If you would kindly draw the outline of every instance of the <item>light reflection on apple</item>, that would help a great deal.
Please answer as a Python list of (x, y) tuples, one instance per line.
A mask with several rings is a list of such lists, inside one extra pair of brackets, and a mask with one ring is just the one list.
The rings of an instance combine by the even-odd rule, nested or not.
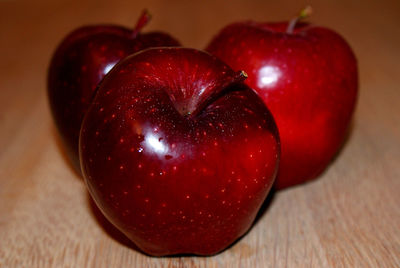
[(145, 137), (144, 144), (145, 148), (151, 152), (160, 155), (167, 153), (168, 149), (168, 147), (163, 143), (161, 138), (157, 138), (154, 134), (150, 132), (151, 133), (147, 133)]
[(277, 82), (280, 76), (281, 76), (281, 72), (279, 68), (275, 66), (267, 65), (260, 69), (258, 74), (259, 76), (257, 84), (258, 84), (258, 87), (262, 88), (266, 88), (274, 86)]
[(117, 62), (112, 62), (114, 63), (109, 63), (104, 67), (103, 71), (103, 75), (106, 75), (114, 66)]

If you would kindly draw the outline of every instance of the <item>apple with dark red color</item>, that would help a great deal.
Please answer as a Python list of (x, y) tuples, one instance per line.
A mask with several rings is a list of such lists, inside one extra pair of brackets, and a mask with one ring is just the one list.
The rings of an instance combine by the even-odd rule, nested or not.
[(280, 166), (275, 187), (281, 189), (316, 178), (328, 165), (340, 148), (347, 134), (356, 103), (358, 87), (358, 75), (356, 58), (348, 44), (340, 35), (329, 29), (312, 25), (307, 23), (292, 23), (261, 23), (251, 22), (235, 23), (227, 26), (212, 40), (206, 50), (224, 61), (235, 70), (243, 70), (248, 73), (248, 78), (245, 82), (258, 93), (272, 113), (277, 124), (281, 141), (281, 148), (282, 152)]
[(103, 80), (82, 124), (79, 147), (82, 171), (91, 196), (106, 217), (145, 253), (158, 256), (180, 254), (210, 255), (221, 251), (231, 244), (249, 229), (273, 182), (278, 166), (280, 147), (277, 129), (272, 116), (255, 92), (242, 83), (245, 77), (244, 72), (235, 72), (221, 61), (205, 52), (186, 48), (156, 48), (142, 51), (128, 57), (115, 66)]
[(166, 46), (178, 46), (179, 44), (176, 40), (167, 34), (159, 32), (154, 32), (142, 34), (139, 32), (149, 19), (148, 13), (144, 12), (133, 30), (113, 25), (98, 25), (81, 27), (71, 33), (61, 42), (52, 58), (48, 75), (48, 95), (53, 116), (58, 129), (74, 167), (79, 170), (78, 147), (79, 132), (84, 115), (91, 102), (98, 84), (109, 70), (118, 62), (125, 57), (140, 50), (151, 47)]

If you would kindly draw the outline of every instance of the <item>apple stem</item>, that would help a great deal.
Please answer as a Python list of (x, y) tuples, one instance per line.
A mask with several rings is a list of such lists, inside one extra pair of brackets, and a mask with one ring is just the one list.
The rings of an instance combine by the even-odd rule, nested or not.
[(151, 15), (148, 11), (147, 9), (144, 9), (137, 22), (132, 32), (132, 36), (135, 37), (137, 36), (142, 29), (151, 19)]
[(238, 72), (237, 72), (233, 80), (234, 83), (238, 83), (243, 81), (248, 78), (248, 76), (246, 72), (242, 70)]
[(305, 8), (300, 11), (299, 15), (290, 20), (286, 31), (288, 34), (292, 34), (297, 23), (302, 20), (308, 17), (312, 14), (312, 7), (310, 6), (306, 6)]

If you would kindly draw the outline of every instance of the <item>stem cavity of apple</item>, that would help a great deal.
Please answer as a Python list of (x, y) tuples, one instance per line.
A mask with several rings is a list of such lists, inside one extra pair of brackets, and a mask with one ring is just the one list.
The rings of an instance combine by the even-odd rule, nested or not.
[(302, 20), (308, 17), (312, 14), (312, 7), (310, 6), (306, 6), (305, 8), (300, 11), (299, 15), (290, 20), (290, 21), (287, 28), (286, 33), (291, 34), (292, 34), (297, 23)]
[(147, 9), (144, 9), (141, 14), (132, 32), (132, 36), (133, 38), (137, 36), (145, 25), (151, 20), (151, 15), (148, 11)]
[[(184, 105), (181, 107), (176, 107), (179, 112), (184, 116), (188, 118), (192, 118), (196, 116), (198, 114), (214, 99), (215, 99), (216, 95), (212, 95), (200, 103), (196, 100), (191, 99), (188, 104)], [(243, 82), (244, 80), (248, 78), (248, 76), (246, 72), (242, 70), (237, 72), (233, 75), (233, 76), (231, 80), (225, 81), (227, 82), (220, 87), (224, 89), (225, 89), (229, 87), (231, 85)]]

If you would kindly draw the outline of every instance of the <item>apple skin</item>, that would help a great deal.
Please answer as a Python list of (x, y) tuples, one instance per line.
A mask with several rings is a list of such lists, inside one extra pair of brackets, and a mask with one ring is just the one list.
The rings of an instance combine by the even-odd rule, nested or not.
[(77, 29), (71, 33), (61, 42), (52, 58), (49, 69), (48, 76), (48, 95), (50, 106), (56, 125), (64, 143), (69, 157), (75, 168), (79, 171), (78, 144), (80, 127), (85, 113), (95, 94), (96, 88), (99, 83), (108, 71), (119, 61), (129, 55), (140, 50), (151, 47), (166, 46), (179, 46), (179, 42), (167, 34), (160, 32), (154, 32), (141, 34), (131, 29), (113, 25), (95, 25), (93, 26), (85, 26)]
[(249, 76), (245, 83), (255, 90), (264, 101), (276, 120), (280, 136), (282, 153), (279, 171), (274, 188), (281, 189), (308, 181), (317, 177), (327, 166), (339, 150), (347, 134), (352, 115), (354, 111), (358, 92), (358, 78), (357, 61), (351, 49), (344, 39), (332, 30), (303, 23), (298, 23), (292, 33), (285, 32), (289, 22), (275, 23), (265, 23), (245, 22), (231, 24), (224, 28), (212, 40), (206, 50), (224, 61), (235, 70), (244, 70)]
[(148, 254), (157, 256), (181, 254), (211, 255), (219, 252), (227, 247), (248, 230), (267, 195), (277, 173), (280, 150), (278, 133), (273, 117), (255, 92), (240, 82), (243, 78), (221, 61), (205, 52), (186, 48), (158, 48), (144, 50), (124, 59), (104, 78), (82, 124), (80, 139), (80, 155), (82, 171), (91, 196), (105, 216), (143, 251)]

